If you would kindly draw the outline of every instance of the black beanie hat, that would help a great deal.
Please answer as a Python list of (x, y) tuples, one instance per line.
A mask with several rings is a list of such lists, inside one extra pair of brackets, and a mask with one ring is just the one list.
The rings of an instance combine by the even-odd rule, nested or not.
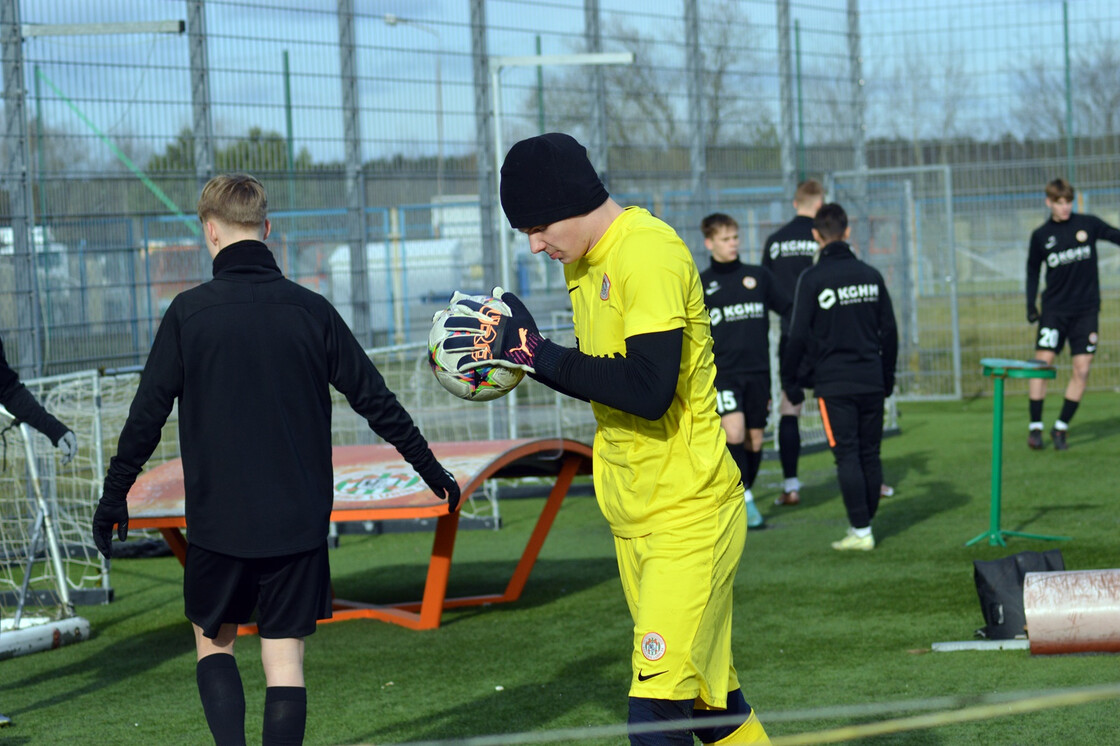
[(503, 209), (512, 227), (516, 229), (537, 227), (590, 212), (604, 203), (609, 196), (590, 161), (584, 147), (568, 134), (548, 133), (520, 141), (510, 149), (501, 168), (500, 197)]

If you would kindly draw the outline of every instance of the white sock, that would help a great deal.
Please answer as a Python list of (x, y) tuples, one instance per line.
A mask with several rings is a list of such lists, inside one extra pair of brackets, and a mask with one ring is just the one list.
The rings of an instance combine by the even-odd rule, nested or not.
[(857, 537), (864, 538), (872, 535), (872, 530), (870, 526), (865, 527), (861, 528), (852, 527), (852, 531)]
[(1044, 427), (1044, 423), (1040, 421), (1029, 422), (1029, 430), (1042, 430)]
[(801, 487), (801, 484), (798, 477), (792, 477), (784, 480), (783, 487), (783, 491), (790, 492), (800, 491)]
[(745, 489), (745, 502), (750, 503), (754, 501), (753, 495), (750, 489)]
[(1054, 424), (1054, 429), (1061, 431), (1068, 431), (1068, 423), (1061, 420), (1057, 420)]

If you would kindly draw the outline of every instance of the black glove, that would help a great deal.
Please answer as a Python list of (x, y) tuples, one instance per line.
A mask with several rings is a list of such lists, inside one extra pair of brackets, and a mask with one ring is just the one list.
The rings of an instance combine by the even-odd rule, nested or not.
[(68, 430), (58, 441), (57, 446), (61, 454), (60, 464), (64, 466), (68, 465), (77, 452), (77, 440), (76, 436), (73, 432)]
[(118, 539), (123, 542), (127, 537), (129, 517), (127, 505), (127, 501), (103, 496), (99, 501), (92, 523), (94, 542), (101, 554), (107, 559), (111, 557), (111, 544), (113, 527), (117, 526)]
[(894, 389), (895, 383), (895, 375), (885, 375), (884, 387), (885, 391), (884, 397), (889, 398), (892, 394)]
[(804, 391), (801, 386), (795, 385), (788, 385), (784, 390), (786, 397), (790, 404), (796, 406), (802, 404), (805, 399)]
[(461, 492), (457, 481), (453, 475), (436, 461), (433, 461), (432, 465), (427, 468), (420, 475), (426, 484), (437, 497), (447, 500), (449, 513), (454, 512), (459, 504)]
[(1027, 309), (1027, 317), (1028, 323), (1034, 323), (1038, 321), (1040, 317), (1039, 312), (1037, 308), (1034, 304), (1028, 304)]
[(537, 348), (543, 340), (531, 313), (515, 295), (498, 287), (494, 289), (493, 296), (508, 306), (509, 312), (491, 305), (483, 304), (468, 297), (460, 297), (453, 306), (455, 313), (446, 320), (444, 327), (449, 331), (459, 331), (467, 333), (447, 338), (443, 345), (444, 352), (452, 354), (462, 352), (457, 369), (462, 372), (486, 365), (501, 365), (520, 368), (531, 373), (535, 372), (534, 358)]

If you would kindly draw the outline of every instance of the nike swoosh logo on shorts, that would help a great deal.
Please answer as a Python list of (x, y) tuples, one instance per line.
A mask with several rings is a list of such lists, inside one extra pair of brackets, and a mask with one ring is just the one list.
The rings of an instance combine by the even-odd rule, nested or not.
[(668, 672), (667, 671), (663, 671), (646, 675), (640, 671), (638, 677), (639, 682), (643, 682)]

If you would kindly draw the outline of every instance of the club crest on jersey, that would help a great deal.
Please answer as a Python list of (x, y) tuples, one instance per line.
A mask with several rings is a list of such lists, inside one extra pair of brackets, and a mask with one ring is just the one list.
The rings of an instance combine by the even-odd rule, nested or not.
[(1078, 230), (1075, 235), (1077, 242), (1084, 243), (1088, 238), (1088, 233), (1084, 230)]
[(644, 657), (650, 661), (656, 661), (662, 658), (666, 651), (666, 644), (664, 638), (659, 634), (655, 632), (648, 632), (643, 638), (641, 644), (641, 650)]
[(601, 300), (605, 301), (609, 300), (611, 284), (608, 276), (604, 273), (600, 291), (600, 296)]
[(742, 283), (745, 288), (749, 290), (754, 289), (757, 285), (757, 280), (752, 276), (747, 275), (743, 277)]

